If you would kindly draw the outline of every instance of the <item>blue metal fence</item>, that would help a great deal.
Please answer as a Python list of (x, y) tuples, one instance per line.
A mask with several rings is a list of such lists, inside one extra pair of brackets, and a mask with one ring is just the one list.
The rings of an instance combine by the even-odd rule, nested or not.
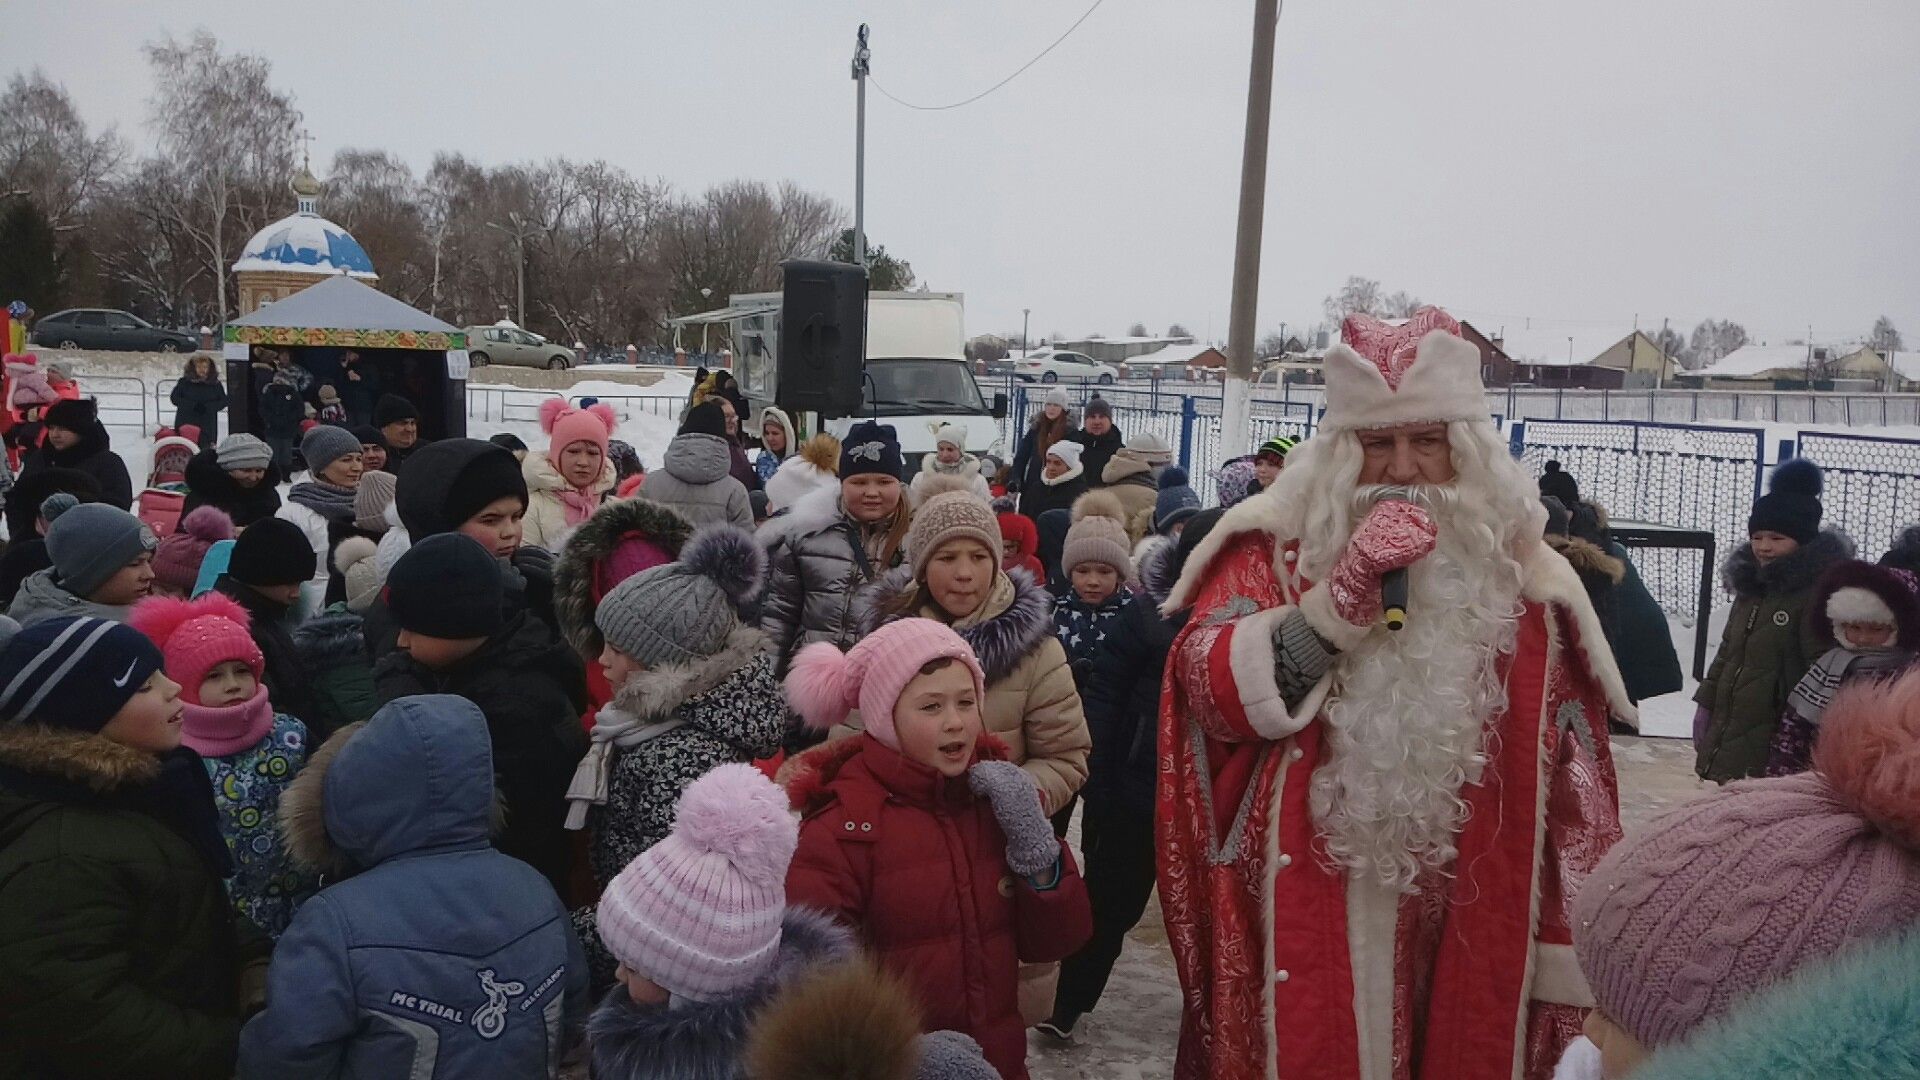
[(1797, 438), (1796, 454), (1819, 463), (1826, 476), (1822, 499), (1827, 521), (1845, 530), (1856, 543), (1862, 558), (1873, 559), (1884, 553), (1902, 528), (1920, 519), (1920, 440), (1819, 432), (1801, 432)]

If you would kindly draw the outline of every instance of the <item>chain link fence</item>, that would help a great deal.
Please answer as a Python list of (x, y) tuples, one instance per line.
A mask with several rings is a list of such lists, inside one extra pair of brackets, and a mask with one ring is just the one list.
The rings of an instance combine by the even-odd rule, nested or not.
[(1920, 441), (1838, 433), (1804, 432), (1798, 436), (1796, 453), (1819, 464), (1825, 473), (1823, 500), (1827, 521), (1841, 527), (1857, 543), (1861, 559), (1877, 559), (1904, 527), (1920, 519)]

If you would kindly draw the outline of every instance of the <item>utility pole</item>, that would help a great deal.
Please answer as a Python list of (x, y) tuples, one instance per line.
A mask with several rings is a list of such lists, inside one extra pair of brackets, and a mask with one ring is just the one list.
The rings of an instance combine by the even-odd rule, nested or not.
[(856, 50), (852, 60), (851, 73), (857, 87), (855, 213), (853, 243), (855, 264), (864, 267), (867, 263), (864, 228), (864, 161), (866, 94), (866, 80), (870, 72), (870, 51), (868, 45), (869, 27), (864, 23), (859, 26)]
[(1028, 331), (1030, 315), (1030, 309), (1023, 307), (1023, 325), (1021, 339), (1022, 356), (1031, 352), (1029, 342)]
[(516, 268), (517, 312), (518, 324), (523, 330), (526, 326), (525, 313), (525, 223), (516, 210), (509, 213), (508, 218), (512, 225), (511, 229), (497, 223), (487, 222), (487, 226), (512, 237), (516, 246)]
[(1253, 368), (1273, 73), (1273, 58), (1280, 0), (1256, 0), (1230, 317), (1227, 378), (1223, 388), (1222, 417), (1223, 457), (1243, 453), (1249, 441), (1250, 384)]
[(1667, 352), (1667, 339), (1669, 323), (1669, 318), (1663, 316), (1659, 345), (1659, 349), (1661, 357), (1660, 369), (1656, 379), (1658, 388), (1664, 388), (1665, 382), (1671, 362)]

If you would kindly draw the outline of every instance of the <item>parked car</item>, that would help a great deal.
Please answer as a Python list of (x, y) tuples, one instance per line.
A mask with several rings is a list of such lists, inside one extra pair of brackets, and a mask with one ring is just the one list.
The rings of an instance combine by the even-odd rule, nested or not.
[(1064, 379), (1098, 383), (1103, 385), (1114, 383), (1119, 377), (1118, 368), (1099, 362), (1085, 354), (1053, 349), (1043, 349), (1014, 360), (1013, 374), (1024, 380), (1053, 383)]
[(188, 352), (200, 347), (197, 335), (161, 328), (125, 311), (110, 309), (66, 309), (41, 318), (33, 325), (29, 338), (34, 345), (47, 348), (131, 351)]
[(467, 327), (469, 357), (471, 365), (478, 367), (493, 363), (498, 364), (562, 370), (571, 367), (576, 360), (572, 349), (550, 341), (541, 336), (509, 325)]

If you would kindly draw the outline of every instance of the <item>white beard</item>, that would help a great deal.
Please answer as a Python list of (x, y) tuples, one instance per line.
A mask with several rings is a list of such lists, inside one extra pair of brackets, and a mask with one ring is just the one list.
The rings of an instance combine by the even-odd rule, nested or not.
[(1486, 526), (1475, 521), (1476, 509), (1450, 499), (1433, 508), (1440, 527), (1438, 548), (1409, 571), (1409, 621), (1396, 633), (1378, 625), (1362, 644), (1335, 661), (1334, 700), (1325, 713), (1329, 758), (1312, 776), (1310, 808), (1333, 860), (1357, 876), (1401, 892), (1410, 892), (1425, 871), (1446, 872), (1457, 856), (1456, 837), (1468, 814), (1461, 788), (1478, 780), (1486, 762), (1486, 724), (1505, 707), (1505, 690), (1497, 667), (1501, 656), (1514, 648), (1521, 569)]

